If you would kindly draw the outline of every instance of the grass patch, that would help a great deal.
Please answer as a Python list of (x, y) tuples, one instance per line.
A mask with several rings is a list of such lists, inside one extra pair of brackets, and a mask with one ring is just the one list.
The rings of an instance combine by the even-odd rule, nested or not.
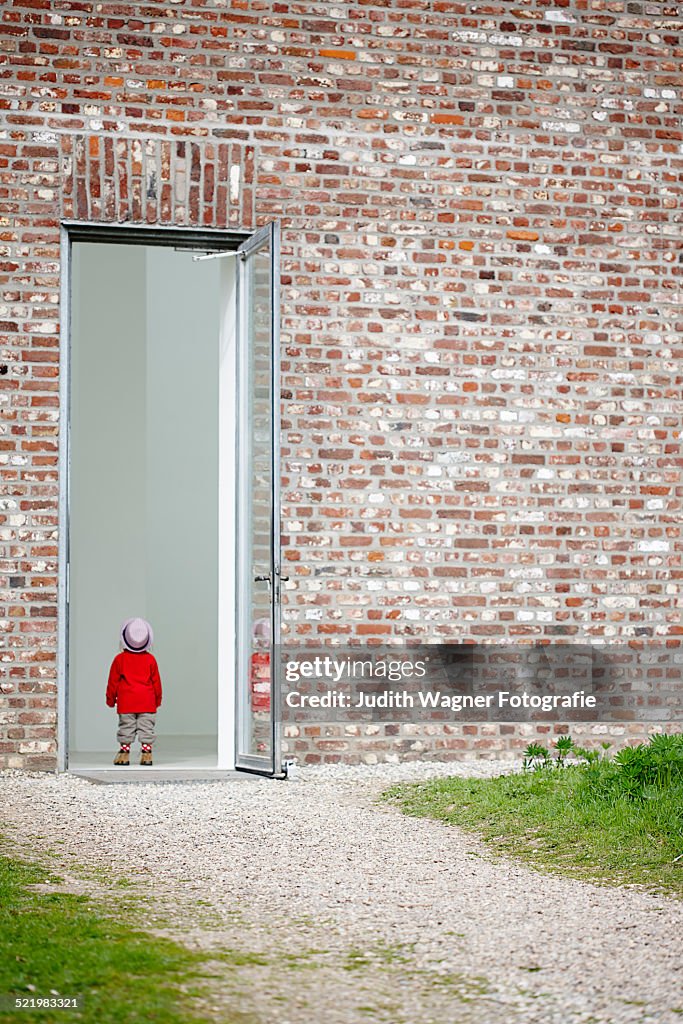
[(87, 1024), (132, 1024), (151, 1022), (158, 1024), (191, 1024), (208, 1018), (194, 1014), (193, 999), (206, 995), (206, 979), (212, 976), (204, 964), (205, 956), (188, 950), (169, 940), (149, 935), (99, 907), (89, 898), (80, 894), (44, 891), (46, 885), (58, 887), (61, 879), (40, 866), (3, 856), (0, 860), (0, 994), (4, 997), (48, 997), (53, 991), (64, 997), (82, 996), (83, 1009), (14, 1011), (0, 1010), (0, 1024), (15, 1024), (21, 1015), (35, 1022), (78, 1021)]
[(616, 791), (609, 783), (616, 768), (608, 761), (588, 766), (570, 766), (552, 771), (535, 771), (490, 779), (469, 779), (453, 778), (395, 786), (382, 796), (397, 804), (405, 814), (433, 818), (477, 832), (497, 852), (518, 857), (538, 867), (609, 884), (635, 884), (683, 897), (683, 783), (658, 790), (651, 788), (641, 800)]
[(410, 957), (414, 948), (414, 944), (390, 944), (381, 941), (362, 949), (353, 948), (348, 951), (340, 966), (346, 971), (351, 971), (372, 966), (391, 965), (395, 964), (402, 965), (409, 963)]

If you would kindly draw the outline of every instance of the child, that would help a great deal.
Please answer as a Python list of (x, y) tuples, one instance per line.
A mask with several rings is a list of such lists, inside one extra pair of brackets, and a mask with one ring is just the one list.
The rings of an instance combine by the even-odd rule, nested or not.
[(132, 618), (125, 621), (121, 629), (121, 638), (124, 648), (114, 659), (111, 665), (106, 693), (106, 702), (109, 707), (117, 706), (119, 721), (117, 736), (120, 748), (114, 761), (114, 765), (128, 765), (130, 748), (137, 732), (141, 745), (140, 765), (152, 765), (152, 747), (155, 737), (154, 731), (156, 712), (162, 701), (162, 688), (156, 658), (147, 650), (153, 641), (152, 627), (143, 618)]

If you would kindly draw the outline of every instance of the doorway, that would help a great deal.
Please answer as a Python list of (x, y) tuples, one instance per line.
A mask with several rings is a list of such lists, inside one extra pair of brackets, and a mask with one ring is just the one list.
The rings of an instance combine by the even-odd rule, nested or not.
[(131, 615), (150, 620), (165, 694), (157, 720), (154, 769), (181, 770), (246, 768), (271, 774), (279, 769), (274, 678), (261, 672), (259, 701), (254, 700), (254, 654), (270, 666), (279, 627), (279, 542), (275, 478), (278, 416), (272, 416), (277, 358), (277, 289), (274, 283), (274, 225), (254, 236), (121, 228), (100, 229), (74, 225), (65, 227), (69, 274), (67, 375), (68, 430), (62, 438), (63, 489), (60, 690), (60, 767), (75, 770), (107, 768), (114, 757), (117, 717), (103, 702), (109, 665), (120, 648), (120, 624)]

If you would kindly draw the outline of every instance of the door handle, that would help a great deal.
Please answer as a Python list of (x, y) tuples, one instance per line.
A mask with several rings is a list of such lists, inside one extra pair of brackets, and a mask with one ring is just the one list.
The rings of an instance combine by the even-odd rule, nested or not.
[(266, 575), (257, 575), (253, 578), (255, 582), (266, 582), (270, 583), (271, 579), (270, 574)]

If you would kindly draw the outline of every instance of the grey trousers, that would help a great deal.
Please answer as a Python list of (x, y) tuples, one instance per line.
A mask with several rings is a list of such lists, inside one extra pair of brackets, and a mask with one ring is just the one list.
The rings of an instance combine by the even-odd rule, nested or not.
[(140, 743), (153, 744), (155, 739), (155, 727), (156, 715), (152, 713), (131, 713), (127, 714), (119, 714), (119, 727), (117, 733), (117, 741), (121, 744), (132, 744), (137, 733)]

